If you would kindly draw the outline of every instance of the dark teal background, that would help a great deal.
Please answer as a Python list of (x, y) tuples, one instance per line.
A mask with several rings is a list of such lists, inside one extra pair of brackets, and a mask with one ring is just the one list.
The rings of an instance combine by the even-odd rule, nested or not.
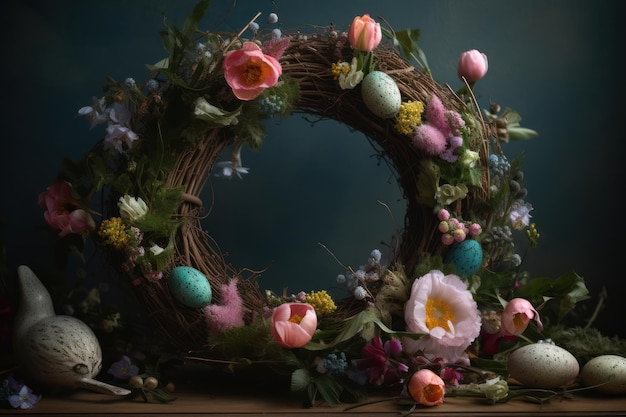
[[(528, 255), (527, 267), (533, 276), (555, 277), (572, 269), (585, 278), (594, 300), (585, 304), (592, 310), (598, 293), (605, 285), (610, 295), (597, 324), (605, 333), (626, 335), (626, 327), (617, 319), (624, 316), (625, 217), (623, 208), (624, 126), (624, 32), (618, 2), (562, 1), (307, 1), (237, 1), (236, 10), (231, 10), (232, 1), (214, 1), (201, 28), (237, 31), (258, 11), (264, 14), (259, 20), (262, 24), (269, 12), (276, 11), (285, 30), (306, 23), (325, 25), (332, 23), (346, 30), (355, 15), (383, 16), (395, 29), (421, 28), (420, 43), (437, 81), (459, 88), (456, 69), (459, 53), (476, 48), (489, 56), (489, 72), (474, 90), (484, 107), (492, 100), (520, 111), (523, 125), (537, 130), (541, 135), (531, 141), (504, 145), (509, 157), (526, 153), (525, 176), (533, 218), (541, 234), (539, 247)], [(157, 33), (163, 29), (162, 14), (179, 27), (195, 1), (37, 1), (3, 2), (0, 11), (3, 46), (2, 75), (3, 90), (1, 172), (4, 188), (0, 213), (2, 239), (7, 251), (7, 285), (13, 294), (16, 266), (26, 263), (40, 274), (54, 274), (53, 243), (57, 237), (46, 228), (36, 197), (53, 181), (64, 156), (78, 159), (104, 133), (99, 127), (90, 132), (87, 122), (76, 116), (76, 111), (100, 94), (106, 75), (121, 80), (131, 76), (140, 82), (146, 74), (145, 65), (159, 61), (165, 55)], [(333, 121), (314, 123), (297, 114), (279, 126), (269, 125), (269, 134), (260, 152), (243, 151), (243, 163), (251, 172), (241, 180), (210, 179), (216, 201), (204, 225), (235, 266), (256, 269), (271, 268), (260, 277), (260, 285), (280, 291), (286, 285), (289, 292), (332, 287), (341, 267), (318, 243), (324, 243), (342, 263), (356, 267), (366, 261), (368, 253), (390, 239), (403, 220), (404, 207), (399, 190), (387, 166), (379, 164), (365, 136)], [(101, 272), (96, 265), (89, 271), (96, 280)], [(76, 271), (70, 270), (63, 276), (72, 280)], [(392, 208), (392, 217), (378, 200)], [(209, 192), (202, 199), (211, 206)]]

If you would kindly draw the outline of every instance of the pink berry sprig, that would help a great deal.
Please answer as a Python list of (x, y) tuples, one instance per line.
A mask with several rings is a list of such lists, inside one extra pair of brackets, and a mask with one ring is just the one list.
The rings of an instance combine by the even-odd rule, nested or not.
[(466, 221), (461, 221), (451, 216), (448, 210), (444, 209), (440, 209), (437, 214), (437, 216), (440, 221), (438, 228), (442, 234), (441, 239), (442, 243), (447, 246), (451, 245), (455, 242), (462, 242), (469, 236), (473, 239), (482, 232), (481, 226), (477, 223)]

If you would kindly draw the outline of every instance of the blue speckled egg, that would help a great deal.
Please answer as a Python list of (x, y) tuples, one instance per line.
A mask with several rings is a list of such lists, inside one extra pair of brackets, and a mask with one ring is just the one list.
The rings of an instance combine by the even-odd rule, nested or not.
[(450, 250), (445, 260), (446, 264), (454, 264), (456, 269), (456, 274), (462, 277), (470, 276), (476, 273), (482, 264), (483, 252), (480, 243), (472, 239), (468, 239), (454, 245)]
[(210, 303), (212, 296), (212, 289), (205, 275), (200, 271), (192, 267), (186, 266), (180, 266), (175, 268), (171, 271), (168, 283), (169, 287), (172, 294), (176, 300), (189, 307), (196, 308), (200, 308), (205, 306)]
[(385, 119), (394, 117), (397, 113), (401, 104), (401, 93), (396, 83), (392, 77), (381, 71), (372, 71), (365, 76), (361, 84), (361, 92), (364, 103), (370, 111), (379, 117)]

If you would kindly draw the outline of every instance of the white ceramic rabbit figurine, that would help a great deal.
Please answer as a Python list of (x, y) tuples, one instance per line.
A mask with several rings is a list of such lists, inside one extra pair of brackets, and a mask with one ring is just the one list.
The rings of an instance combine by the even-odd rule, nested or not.
[(102, 352), (97, 338), (89, 326), (75, 317), (55, 314), (52, 300), (48, 291), (29, 267), (22, 265), (17, 268), (20, 290), (20, 302), (15, 318), (13, 340), (13, 346), (16, 357), (21, 369), (27, 377), (49, 386), (73, 388), (81, 387), (98, 392), (117, 395), (127, 395), (131, 391), (93, 379), (102, 369)]

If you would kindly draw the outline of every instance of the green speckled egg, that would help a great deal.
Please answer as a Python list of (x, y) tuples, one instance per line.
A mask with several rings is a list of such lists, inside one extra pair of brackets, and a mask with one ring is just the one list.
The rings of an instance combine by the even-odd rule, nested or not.
[(468, 239), (454, 245), (450, 250), (446, 258), (445, 262), (449, 264), (454, 264), (456, 269), (456, 274), (462, 277), (470, 276), (476, 273), (482, 264), (483, 252), (480, 243), (472, 239)]
[(188, 307), (197, 308), (203, 307), (210, 303), (212, 296), (212, 289), (205, 275), (200, 271), (192, 267), (186, 266), (180, 266), (175, 268), (171, 271), (168, 283), (171, 292), (175, 299)]
[(390, 76), (383, 72), (379, 71), (372, 71), (365, 76), (361, 84), (361, 92), (363, 100), (369, 110), (380, 118), (386, 119), (394, 117), (397, 113), (401, 104), (401, 93), (395, 81)]

